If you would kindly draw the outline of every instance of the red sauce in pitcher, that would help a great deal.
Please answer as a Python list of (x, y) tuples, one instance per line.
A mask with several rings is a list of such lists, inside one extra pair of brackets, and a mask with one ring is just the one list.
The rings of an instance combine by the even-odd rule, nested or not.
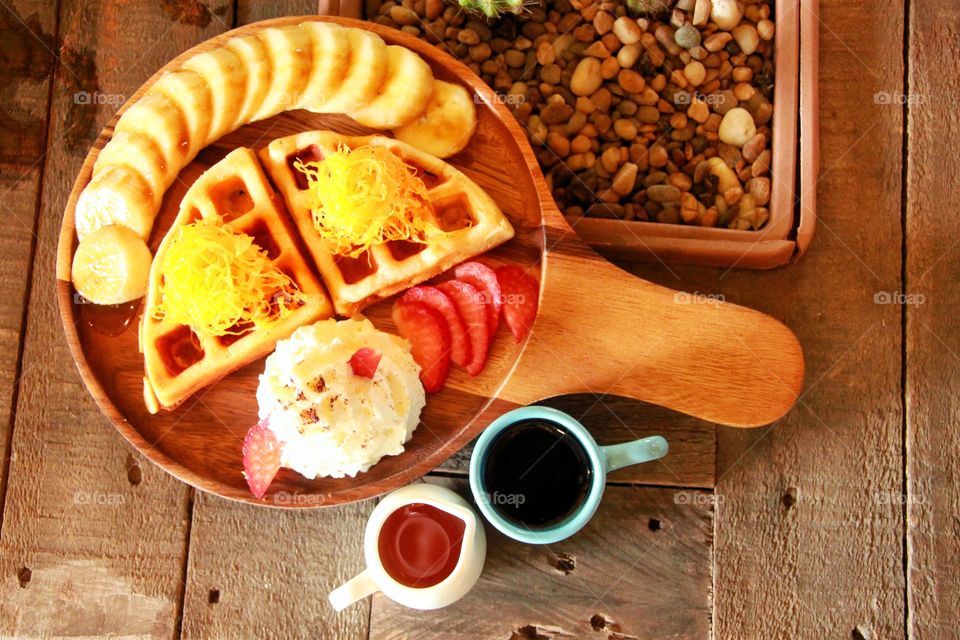
[(408, 587), (425, 588), (438, 584), (451, 574), (459, 561), (465, 527), (464, 521), (449, 513), (427, 504), (412, 503), (401, 507), (388, 516), (381, 528), (378, 540), (378, 548), (380, 559), (387, 573), (396, 581)]

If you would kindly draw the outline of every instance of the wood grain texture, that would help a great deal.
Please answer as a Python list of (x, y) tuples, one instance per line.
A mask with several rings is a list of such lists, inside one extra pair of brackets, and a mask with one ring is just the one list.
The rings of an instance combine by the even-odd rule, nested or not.
[[(372, 29), (388, 41), (409, 47), (430, 63), (436, 77), (465, 84), (478, 97), (478, 127), (469, 146), (449, 161), (477, 182), (498, 203), (518, 231), (514, 240), (484, 255), (491, 264), (519, 263), (541, 275), (540, 310), (529, 339), (518, 345), (502, 334), (494, 343), (486, 369), (475, 379), (455, 372), (442, 392), (433, 396), (422, 417), (423, 425), (402, 455), (384, 460), (357, 480), (308, 480), (282, 472), (270, 490), (313, 494), (312, 506), (338, 504), (377, 495), (424, 475), (468, 442), (500, 409), (566, 393), (584, 391), (637, 398), (709, 420), (740, 426), (754, 426), (774, 421), (792, 406), (803, 379), (803, 356), (794, 335), (780, 323), (751, 309), (721, 303), (697, 304), (673, 290), (638, 279), (602, 259), (577, 237), (555, 207), (524, 133), (503, 104), (464, 65), (410, 35), (370, 23), (328, 18), (348, 25)], [(115, 337), (97, 330), (99, 308), (74, 303), (70, 282), (70, 261), (76, 245), (72, 213), (80, 190), (86, 185), (94, 159), (111, 134), (106, 128), (79, 173), (64, 216), (57, 270), (60, 281), (58, 293), (69, 343), (93, 396), (125, 436), (150, 458), (193, 486), (238, 500), (253, 501), (238, 471), (239, 450), (245, 428), (256, 419), (253, 395), (260, 363), (254, 363), (208, 388), (174, 412), (153, 416), (146, 414), (140, 388), (141, 371), (133, 328)], [(301, 130), (329, 127), (349, 132), (350, 121), (296, 111), (246, 126), (217, 142), (182, 172), (181, 179), (167, 195), (153, 235), (157, 242), (190, 180), (226, 150), (238, 145), (259, 146), (270, 138)], [(204, 42), (171, 61), (131, 98), (135, 99), (165, 70), (177, 68), (187, 57), (222, 44), (227, 35)], [(760, 395), (731, 381), (773, 374), (783, 382)], [(389, 300), (365, 310), (378, 326), (390, 331)], [(298, 24), (304, 18), (292, 17), (261, 22), (232, 31), (229, 35), (250, 33), (265, 26)], [(605, 294), (602, 307), (595, 292), (602, 286)], [(295, 501), (283, 506), (307, 506), (309, 501)]]
[(15, 51), (17, 55), (0, 55), (0, 202), (0, 209), (7, 223), (0, 227), (0, 298), (4, 303), (0, 308), (0, 522), (2, 518), (8, 458), (8, 444), (12, 425), (23, 324), (33, 253), (34, 228), (47, 131), (50, 84), (55, 62), (53, 51), (57, 16), (55, 4), (39, 1), (12, 2), (0, 12), (0, 38), (4, 50)]
[[(668, 456), (652, 463), (630, 466), (609, 475), (609, 482), (689, 487), (713, 488), (715, 475), (716, 433), (715, 425), (656, 406), (617, 396), (601, 396), (590, 394), (576, 394), (546, 400), (538, 403), (565, 411), (585, 425), (600, 444), (608, 445), (653, 435), (663, 435), (669, 439), (670, 449)], [(467, 474), (473, 446), (472, 442), (438, 467), (438, 471), (460, 474)]]
[(317, 0), (239, 0), (236, 6), (236, 17), (235, 26), (240, 26), (267, 19), (284, 16), (309, 15), (317, 13)]
[[(25, 338), (22, 379), (16, 414), (6, 507), (0, 545), (0, 635), (22, 637), (87, 636), (176, 638), (188, 522), (187, 488), (135, 454), (110, 427), (88, 395), (74, 367), (66, 365), (69, 354), (57, 317), (53, 266), (66, 196), (96, 134), (115, 110), (115, 104), (99, 103), (100, 98), (76, 102), (75, 93), (83, 91), (111, 102), (130, 94), (158, 65), (191, 42), (215, 33), (216, 26), (201, 27), (181, 21), (155, 2), (122, 3), (64, 2), (60, 10), (61, 39), (53, 48), (63, 60), (54, 77), (51, 126), (38, 226), (38, 236)], [(210, 4), (214, 11), (228, 8), (229, 3)], [(154, 35), (146, 47), (144, 33)]]
[[(955, 108), (955, 97), (960, 89), (960, 51), (954, 36), (960, 28), (960, 5), (942, 0), (911, 4), (909, 34), (911, 53), (907, 91), (908, 103), (907, 238), (906, 293), (914, 297), (906, 307), (907, 487), (892, 501), (892, 508), (905, 507), (908, 527), (909, 632), (916, 638), (954, 638), (960, 626), (960, 540), (957, 535), (957, 519), (960, 506), (960, 434), (956, 426), (960, 405), (956, 387), (960, 372), (960, 337), (957, 330), (957, 302), (960, 298), (960, 249), (955, 232), (944, 233), (945, 228), (955, 229), (959, 215), (949, 204), (956, 195), (960, 161), (943, 143), (960, 137), (960, 119)], [(900, 109), (896, 102), (887, 108)]]
[(320, 511), (265, 509), (215, 497), (201, 492), (197, 494), (192, 528), (182, 637), (203, 639), (262, 638), (366, 638), (369, 619), (369, 599), (339, 614), (328, 604), (327, 594), (363, 569), (363, 531), (374, 502), (368, 501)]
[[(895, 638), (904, 636), (903, 520), (901, 510), (885, 501), (902, 491), (902, 447), (900, 381), (901, 324), (899, 307), (874, 303), (875, 294), (900, 288), (900, 147), (903, 123), (900, 109), (875, 104), (874, 92), (902, 90), (903, 7), (898, 3), (871, 4), (869, 26), (860, 20), (867, 5), (835, 0), (821, 2), (820, 84), (822, 173), (818, 188), (818, 237), (805, 258), (789, 268), (763, 273), (715, 270), (642, 267), (638, 273), (674, 287), (681, 280), (688, 288), (761, 309), (795, 327), (808, 359), (808, 380), (798, 407), (768, 430), (718, 430), (715, 630), (718, 638), (817, 638), (832, 637)], [(773, 375), (739, 382), (761, 393), (780, 382)], [(869, 225), (863, 214), (869, 201)]]
[[(490, 527), (486, 528), (488, 550), (485, 570), (475, 588), (460, 601), (442, 610), (424, 612), (405, 609), (380, 594), (373, 595), (370, 638), (379, 640), (415, 638), (419, 640), (440, 639), (516, 640), (582, 638), (610, 640), (633, 638), (648, 640), (664, 638), (699, 640), (710, 637), (711, 566), (713, 561), (713, 495), (701, 491), (608, 486), (601, 506), (589, 525), (574, 537), (552, 545), (526, 545), (509, 539)], [(431, 479), (466, 494), (470, 493), (465, 480)]]

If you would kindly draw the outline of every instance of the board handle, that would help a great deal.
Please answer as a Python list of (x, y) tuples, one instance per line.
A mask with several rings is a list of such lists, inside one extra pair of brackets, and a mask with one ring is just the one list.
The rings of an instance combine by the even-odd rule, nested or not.
[(707, 296), (679, 292), (638, 278), (602, 259), (578, 240), (561, 242), (563, 250), (550, 253), (543, 264), (540, 311), (513, 374), (497, 394), (501, 399), (523, 405), (561, 394), (590, 392), (599, 396), (607, 394), (624, 396), (670, 408), (708, 421), (736, 427), (753, 427), (769, 424), (784, 415), (796, 402), (805, 377), (802, 350), (794, 334), (780, 322), (760, 312)]

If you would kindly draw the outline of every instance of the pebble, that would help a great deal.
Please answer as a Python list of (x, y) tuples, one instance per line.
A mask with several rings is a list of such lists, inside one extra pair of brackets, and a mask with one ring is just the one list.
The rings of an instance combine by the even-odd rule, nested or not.
[(509, 67), (520, 68), (525, 65), (526, 57), (523, 53), (514, 49), (509, 49), (504, 54), (505, 62)]
[(712, 0), (711, 19), (721, 30), (728, 31), (732, 29), (738, 25), (742, 17), (742, 11), (737, 0)]
[(570, 85), (570, 89), (575, 95), (582, 96), (587, 96), (592, 94), (598, 90), (602, 84), (603, 80), (601, 69), (601, 63), (598, 59), (588, 57), (581, 60), (577, 66), (571, 78)]
[(457, 40), (461, 43), (470, 46), (479, 44), (480, 38), (476, 31), (469, 29), (462, 29), (457, 36)]
[(710, 52), (718, 52), (724, 48), (733, 38), (732, 34), (725, 32), (718, 32), (709, 36), (704, 40), (703, 45), (706, 50)]
[(570, 152), (572, 146), (566, 137), (557, 133), (550, 133), (547, 137), (547, 144), (553, 152), (562, 158), (566, 157)]
[(665, 147), (660, 144), (654, 144), (650, 149), (648, 155), (650, 165), (654, 167), (662, 167), (666, 165), (668, 160), (668, 154)]
[(488, 59), (492, 53), (490, 45), (485, 42), (481, 42), (480, 44), (470, 47), (469, 54), (470, 59), (476, 62), (482, 62)]
[(575, 109), (578, 111), (586, 114), (590, 114), (596, 111), (596, 107), (591, 99), (587, 97), (583, 96), (579, 96), (576, 100)]
[(544, 124), (558, 124), (566, 122), (574, 112), (573, 108), (561, 101), (548, 103), (540, 112), (540, 118)]
[(617, 53), (617, 60), (622, 68), (630, 68), (636, 63), (640, 56), (641, 52), (641, 48), (637, 43), (622, 46)]
[(693, 60), (684, 67), (683, 74), (689, 84), (696, 87), (702, 84), (705, 78), (706, 70), (703, 64), (699, 61)]
[(646, 192), (649, 199), (656, 202), (665, 203), (675, 202), (680, 200), (681, 192), (677, 187), (670, 185), (655, 185), (647, 188)]
[(632, 70), (625, 69), (620, 71), (617, 77), (618, 83), (621, 88), (628, 93), (639, 93), (645, 88), (645, 82), (642, 76), (638, 73)]
[(756, 126), (750, 113), (744, 109), (739, 107), (735, 107), (726, 112), (720, 125), (718, 133), (720, 140), (728, 144), (738, 147), (742, 147), (752, 138), (756, 135)]
[(765, 150), (758, 156), (756, 161), (751, 165), (751, 175), (755, 177), (761, 177), (769, 171), (771, 159), (771, 150)]
[(637, 119), (644, 124), (653, 124), (659, 121), (660, 116), (660, 112), (655, 106), (641, 106), (637, 111)]
[(572, 141), (571, 140), (570, 149), (573, 153), (584, 153), (590, 150), (592, 145), (590, 139), (583, 135), (576, 135)]
[(400, 25), (407, 26), (412, 26), (420, 23), (420, 19), (415, 11), (402, 5), (398, 5), (393, 7), (389, 10), (389, 14), (392, 19)]
[(613, 32), (623, 45), (635, 44), (639, 42), (643, 33), (636, 21), (626, 16), (621, 16), (615, 20), (613, 27)]
[(685, 49), (689, 49), (700, 44), (701, 38), (699, 30), (695, 27), (689, 24), (684, 24), (678, 28), (674, 34), (674, 39), (679, 46)]
[(541, 67), (539, 75), (541, 80), (542, 81), (551, 85), (556, 85), (560, 83), (562, 73), (560, 67), (555, 64), (548, 64)]
[(617, 76), (621, 69), (621, 67), (616, 58), (611, 57), (603, 60), (601, 67), (601, 74), (605, 80), (609, 80)]
[(446, 6), (444, 0), (426, 0), (425, 5), (425, 14), (428, 20), (433, 20), (439, 17), (443, 12)]
[(765, 149), (767, 140), (765, 135), (762, 133), (757, 133), (744, 145), (741, 151), (743, 159), (749, 163), (753, 163), (759, 155)]
[(705, 102), (699, 100), (695, 100), (690, 105), (687, 111), (687, 117), (701, 124), (705, 123), (709, 117), (709, 108)]
[(620, 161), (620, 154), (618, 148), (614, 146), (606, 148), (601, 155), (600, 161), (602, 166), (608, 173), (613, 174), (618, 168)]
[(598, 11), (593, 20), (593, 25), (598, 35), (602, 36), (611, 31), (615, 21), (614, 17), (607, 11)]
[(722, 116), (731, 110), (737, 107), (738, 102), (734, 93), (730, 90), (725, 90), (718, 93), (713, 94), (714, 99), (713, 110), (716, 113)]
[(741, 24), (733, 28), (732, 32), (733, 36), (743, 53), (747, 55), (753, 54), (758, 49), (760, 38), (757, 30), (753, 25), (747, 24)]
[(636, 138), (638, 131), (636, 125), (631, 120), (625, 119), (618, 119), (613, 124), (614, 132), (623, 139), (629, 141)]
[(693, 16), (692, 24), (695, 26), (703, 26), (708, 22), (712, 9), (712, 4), (711, 0), (696, 0)]
[(773, 39), (775, 31), (774, 23), (768, 19), (762, 19), (757, 24), (757, 30), (759, 35), (763, 40), (768, 41)]
[(748, 191), (753, 197), (757, 205), (764, 206), (769, 203), (771, 186), (770, 179), (765, 177), (755, 177), (748, 181), (747, 186)]
[(638, 168), (636, 164), (627, 161), (616, 173), (611, 184), (611, 189), (619, 195), (624, 196), (629, 195), (633, 190), (636, 180), (638, 172)]
[(556, 60), (556, 54), (553, 46), (550, 42), (544, 41), (538, 45), (536, 53), (537, 60), (540, 65), (548, 65), (553, 64)]
[(602, 42), (596, 41), (591, 44), (583, 51), (583, 55), (593, 57), (600, 59), (606, 59), (610, 57), (610, 52)]

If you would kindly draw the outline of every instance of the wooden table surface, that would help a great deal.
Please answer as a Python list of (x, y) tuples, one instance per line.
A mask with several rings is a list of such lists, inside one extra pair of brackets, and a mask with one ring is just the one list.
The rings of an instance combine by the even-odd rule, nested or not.
[[(316, 12), (316, 0), (127, 0), (123, 2), (0, 0), (0, 400), (0, 637), (315, 638), (856, 638), (946, 638), (960, 635), (960, 431), (955, 428), (960, 406), (954, 385), (960, 366), (957, 210), (960, 67), (960, 4), (947, 0), (906, 3), (820, 0), (821, 178), (818, 185), (819, 226), (811, 251), (799, 263), (769, 272), (631, 265), (632, 271), (662, 284), (751, 306), (781, 319), (796, 332), (806, 352), (807, 382), (797, 407), (772, 427), (750, 430), (723, 428), (639, 403), (593, 394), (553, 402), (585, 420), (602, 443), (660, 432), (674, 444), (667, 460), (614, 474), (599, 514), (579, 536), (548, 547), (525, 546), (490, 533), (486, 570), (476, 589), (455, 606), (429, 613), (404, 610), (379, 595), (336, 615), (326, 601), (327, 592), (361, 568), (361, 530), (374, 501), (319, 511), (288, 512), (241, 505), (193, 491), (135, 453), (99, 412), (80, 381), (65, 344), (54, 298), (54, 259), (63, 206), (86, 152), (123, 97), (179, 51), (232, 27), (269, 17)], [(427, 480), (464, 487), (465, 456), (461, 453)], [(733, 380), (762, 394), (774, 380)]]

